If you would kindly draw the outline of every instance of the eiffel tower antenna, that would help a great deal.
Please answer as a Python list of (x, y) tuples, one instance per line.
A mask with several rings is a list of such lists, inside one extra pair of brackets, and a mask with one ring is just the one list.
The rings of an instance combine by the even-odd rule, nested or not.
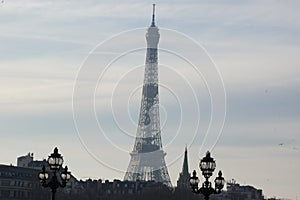
[(151, 27), (155, 27), (155, 4), (153, 4), (153, 8), (152, 17), (152, 22)]

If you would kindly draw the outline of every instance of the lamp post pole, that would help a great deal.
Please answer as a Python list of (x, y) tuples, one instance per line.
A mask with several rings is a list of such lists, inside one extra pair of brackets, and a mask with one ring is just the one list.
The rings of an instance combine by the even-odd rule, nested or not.
[(190, 183), (192, 190), (193, 193), (200, 193), (204, 195), (204, 200), (209, 200), (209, 196), (212, 194), (217, 194), (221, 193), (225, 183), (225, 179), (222, 177), (222, 173), (220, 170), (215, 180), (215, 188), (213, 188), (211, 183), (209, 179), (212, 175), (216, 167), (216, 164), (214, 160), (210, 155), (210, 153), (208, 150), (205, 157), (201, 159), (199, 166), (205, 179), (204, 184), (203, 182), (202, 187), (198, 188), (199, 180), (194, 169), (193, 174), (193, 175), (190, 179)]
[[(53, 175), (50, 181), (47, 182), (49, 176), (45, 169), (45, 166), (42, 167), (42, 172), (39, 173), (39, 177), (40, 181), (41, 182), (43, 187), (48, 187), (51, 189), (52, 193), (52, 200), (55, 200), (55, 197), (56, 191), (59, 187), (64, 188), (71, 177), (71, 173), (68, 171), (68, 167), (62, 168), (63, 161), (63, 157), (58, 153), (58, 149), (56, 148), (55, 148), (53, 153), (49, 156), (47, 161), (49, 165), (51, 170), (53, 171)], [(59, 181), (57, 175), (59, 172), (61, 181)]]

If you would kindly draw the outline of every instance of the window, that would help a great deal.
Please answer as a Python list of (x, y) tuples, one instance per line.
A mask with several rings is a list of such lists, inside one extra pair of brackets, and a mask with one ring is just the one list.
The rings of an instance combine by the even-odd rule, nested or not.
[(10, 186), (10, 181), (8, 180), (2, 180), (1, 185), (4, 186)]
[(1, 197), (9, 197), (10, 195), (10, 191), (8, 190), (2, 190), (1, 193)]

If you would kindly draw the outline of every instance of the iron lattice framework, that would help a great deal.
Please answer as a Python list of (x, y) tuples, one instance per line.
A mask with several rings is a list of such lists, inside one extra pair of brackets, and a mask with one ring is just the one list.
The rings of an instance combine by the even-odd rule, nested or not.
[(143, 181), (153, 180), (172, 187), (164, 158), (166, 154), (163, 150), (162, 146), (160, 125), (159, 106), (158, 79), (158, 68), (157, 53), (158, 55), (157, 47), (160, 37), (159, 30), (155, 24), (155, 5), (153, 5), (153, 9), (152, 22), (146, 33), (147, 47), (144, 78), (142, 93), (142, 97), (139, 118), (135, 143), (133, 150), (131, 153), (131, 158), (124, 180), (134, 181), (139, 180), (145, 180)]

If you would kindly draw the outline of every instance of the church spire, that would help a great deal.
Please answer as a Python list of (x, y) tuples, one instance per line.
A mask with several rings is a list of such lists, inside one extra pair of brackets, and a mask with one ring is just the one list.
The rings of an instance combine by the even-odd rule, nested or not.
[(185, 190), (190, 189), (189, 178), (190, 180), (190, 174), (188, 168), (188, 162), (187, 147), (185, 147), (184, 157), (182, 169), (182, 172), (179, 173), (179, 178), (177, 182), (177, 188), (179, 189), (183, 189)]
[(188, 166), (188, 162), (187, 151), (187, 147), (185, 147), (184, 159), (182, 171), (183, 175), (189, 175)]
[(153, 4), (153, 9), (152, 18), (152, 22), (151, 27), (155, 27), (155, 4)]

